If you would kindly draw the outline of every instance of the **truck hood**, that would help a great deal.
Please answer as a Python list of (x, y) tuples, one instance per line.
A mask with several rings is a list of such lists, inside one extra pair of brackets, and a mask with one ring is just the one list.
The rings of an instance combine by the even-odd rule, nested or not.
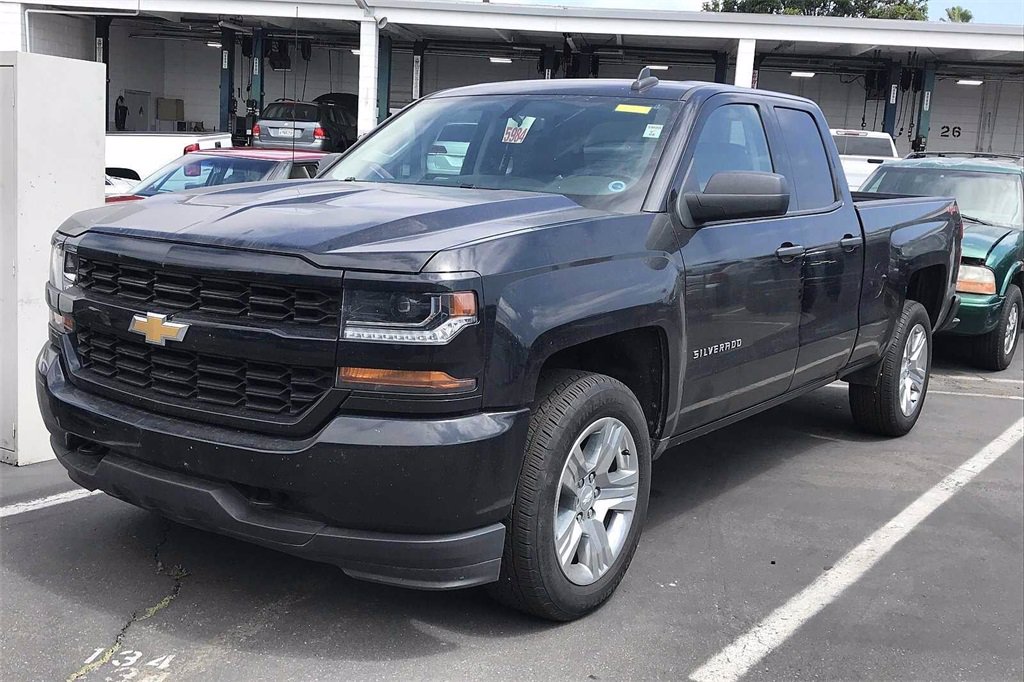
[(984, 261), (995, 245), (1013, 232), (1013, 228), (982, 225), (965, 221), (964, 226), (964, 235), (962, 243), (962, 254), (964, 259), (975, 259)]
[(63, 224), (59, 231), (72, 237), (88, 232), (163, 240), (187, 244), (294, 254), (326, 267), (418, 273), (438, 251), (507, 232), (606, 215), (583, 207), (563, 195), (477, 189), (324, 181), (253, 184), (152, 197), (143, 201), (114, 204), (78, 213)]

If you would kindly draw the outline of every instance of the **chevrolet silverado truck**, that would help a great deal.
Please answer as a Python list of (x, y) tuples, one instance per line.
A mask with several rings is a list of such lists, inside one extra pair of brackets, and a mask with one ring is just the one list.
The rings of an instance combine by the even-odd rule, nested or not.
[[(501, 602), (552, 620), (574, 620), (601, 605), (619, 585), (637, 547), (648, 505), (653, 459), (685, 442), (840, 379), (848, 382), (853, 422), (871, 432), (895, 437), (909, 432), (921, 414), (928, 388), (932, 333), (954, 323), (962, 223), (952, 198), (852, 198), (820, 108), (804, 98), (708, 83), (663, 82), (642, 73), (639, 79), (522, 81), (458, 88), (423, 98), (358, 142), (320, 179), (200, 190), (100, 208), (74, 215), (56, 231), (49, 285), (50, 337), (38, 360), (38, 399), (57, 456), (74, 481), (181, 522), (337, 566), (354, 577), (408, 587), (442, 589), (486, 585)], [(469, 140), (456, 171), (430, 163), (439, 138), (457, 124)]]

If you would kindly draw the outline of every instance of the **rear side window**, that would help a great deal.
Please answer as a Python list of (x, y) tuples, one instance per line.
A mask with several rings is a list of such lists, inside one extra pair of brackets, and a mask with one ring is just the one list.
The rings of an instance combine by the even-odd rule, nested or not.
[(696, 181), (701, 191), (705, 189), (708, 181), (716, 173), (728, 171), (750, 171), (773, 172), (773, 167), (764, 128), (757, 107), (747, 104), (728, 104), (715, 109), (706, 120), (696, 143), (688, 182)]
[(833, 134), (833, 139), (837, 147), (838, 152), (843, 155), (893, 158), (894, 155), (891, 144), (887, 138), (842, 134)]
[(836, 197), (832, 173), (818, 127), (812, 115), (807, 111), (785, 108), (775, 108), (784, 142), (789, 153), (790, 163), (789, 181), (790, 189), (795, 194), (797, 210), (810, 210), (828, 207), (836, 201)]

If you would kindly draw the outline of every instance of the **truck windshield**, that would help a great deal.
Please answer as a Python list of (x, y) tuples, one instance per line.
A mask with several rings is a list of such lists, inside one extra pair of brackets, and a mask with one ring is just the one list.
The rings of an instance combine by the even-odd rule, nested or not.
[(625, 98), (568, 96), (468, 96), (427, 99), (411, 107), (351, 151), (328, 174), (339, 180), (528, 191), (563, 194), (588, 207), (623, 212), (639, 211), (678, 108), (678, 102)]
[(1024, 200), (1021, 178), (1017, 174), (959, 170), (940, 168), (898, 167), (885, 165), (865, 184), (864, 191), (927, 196), (950, 196), (955, 198), (962, 213), (994, 225), (1024, 229)]

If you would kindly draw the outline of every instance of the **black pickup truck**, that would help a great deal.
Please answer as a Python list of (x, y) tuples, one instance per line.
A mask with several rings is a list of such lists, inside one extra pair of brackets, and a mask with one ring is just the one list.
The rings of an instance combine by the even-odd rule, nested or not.
[(549, 619), (572, 620), (599, 606), (618, 586), (637, 547), (648, 504), (653, 459), (669, 449), (841, 378), (848, 382), (853, 423), (876, 434), (907, 434), (920, 415), (928, 387), (932, 332), (954, 324), (962, 223), (953, 199), (851, 197), (825, 119), (813, 102), (781, 94), (695, 82), (659, 82), (643, 73), (640, 79), (515, 82), (467, 87), (432, 95), (405, 110), (356, 145), (319, 179), (202, 190), (95, 209), (70, 217), (55, 234), (48, 301), (52, 311), (49, 341), (38, 358), (38, 399), (57, 455), (73, 480), (175, 520), (341, 567), (351, 576), (409, 587), (443, 589), (489, 584), (500, 601)]

